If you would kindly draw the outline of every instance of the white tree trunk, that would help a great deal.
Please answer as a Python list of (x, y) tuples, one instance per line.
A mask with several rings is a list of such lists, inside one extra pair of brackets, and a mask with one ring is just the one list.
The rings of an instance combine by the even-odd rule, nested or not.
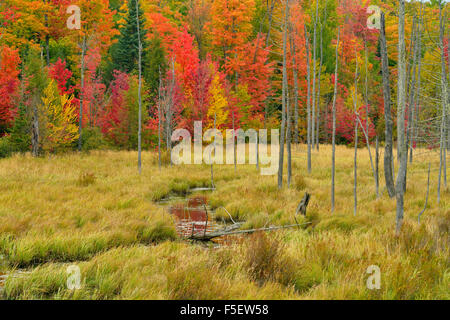
[(338, 73), (339, 44), (340, 38), (340, 29), (338, 26), (338, 33), (335, 57), (335, 68), (334, 91), (333, 97), (332, 118), (332, 170), (331, 193), (331, 209), (334, 213), (335, 205), (335, 153), (336, 119), (336, 101), (337, 95)]
[(142, 46), (140, 32), (139, 9), (139, 0), (136, 0), (136, 18), (137, 24), (138, 46), (138, 102), (139, 106), (138, 125), (138, 170), (140, 175), (142, 171), (141, 149), (142, 123), (142, 99), (141, 95), (142, 83)]
[(396, 215), (396, 234), (399, 235), (403, 221), (404, 211), (404, 203), (405, 183), (407, 167), (407, 149), (404, 124), (405, 125), (406, 93), (406, 61), (405, 38), (405, 0), (399, 0), (398, 46), (398, 91), (397, 124), (398, 157), (400, 163), (396, 182), (396, 200), (397, 204)]
[(81, 63), (81, 81), (80, 96), (80, 100), (79, 121), (79, 132), (78, 147), (78, 151), (80, 151), (81, 153), (82, 145), (82, 125), (83, 117), (84, 87), (84, 81), (85, 65), (86, 43), (86, 36), (83, 36), (82, 46)]
[(286, 102), (287, 86), (286, 88), (287, 80), (287, 31), (288, 27), (289, 5), (289, 0), (287, 0), (285, 7), (285, 12), (283, 32), (283, 72), (282, 95), (282, 118), (280, 138), (279, 164), (278, 177), (278, 188), (281, 189), (283, 184), (283, 176), (284, 154), (284, 142), (285, 136), (286, 114)]
[(305, 38), (306, 55), (307, 73), (307, 159), (308, 173), (311, 173), (311, 89), (310, 78), (311, 78), (309, 50), (310, 45), (309, 44), (309, 39), (307, 30), (306, 25), (304, 26)]
[(446, 119), (448, 98), (447, 77), (446, 68), (444, 38), (444, 23), (442, 9), (443, 4), (441, 0), (440, 7), (440, 37), (441, 59), (441, 86), (442, 94), (441, 98), (442, 104), (442, 111), (440, 131), (440, 161), (439, 172), (437, 196), (438, 196), (437, 200), (438, 204), (440, 203), (441, 183), (442, 172), (444, 168), (444, 178), (446, 171), (446, 161), (445, 138), (445, 133)]

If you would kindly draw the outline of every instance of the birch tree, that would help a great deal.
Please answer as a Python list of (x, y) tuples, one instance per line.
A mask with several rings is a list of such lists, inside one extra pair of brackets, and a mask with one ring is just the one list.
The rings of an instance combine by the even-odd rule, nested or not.
[(139, 0), (136, 0), (136, 17), (137, 23), (138, 45), (138, 101), (139, 106), (138, 125), (138, 166), (139, 174), (141, 174), (142, 168), (141, 150), (142, 122), (142, 99), (141, 95), (142, 81), (142, 45), (140, 32), (139, 9)]
[(354, 127), (355, 125), (354, 134), (354, 214), (356, 217), (357, 209), (357, 165), (358, 143), (358, 111), (357, 113), (358, 101), (357, 90), (359, 74), (358, 73), (358, 56), (356, 50), (355, 52), (355, 64), (356, 62), (354, 81), (354, 87), (353, 98), (355, 118), (355, 122)]
[(291, 55), (292, 59), (293, 71), (294, 93), (294, 143), (297, 144), (299, 143), (299, 128), (298, 105), (298, 73), (297, 69), (296, 52), (296, 48), (294, 38), (294, 31), (293, 33), (294, 28), (291, 28), (291, 32), (290, 34), (292, 53)]
[(422, 47), (422, 35), (423, 13), (423, 1), (420, 8), (420, 15), (418, 24), (417, 37), (417, 69), (418, 67), (417, 76), (417, 85), (414, 92), (415, 97), (414, 98), (414, 106), (412, 106), (411, 130), (410, 135), (411, 135), (409, 160), (411, 164), (413, 160), (414, 145), (416, 138), (416, 124), (418, 117), (418, 107), (420, 104), (421, 79), (422, 61), (421, 53)]
[(310, 83), (311, 73), (310, 69), (309, 42), (308, 32), (305, 24), (304, 28), (305, 38), (306, 57), (307, 73), (307, 159), (308, 173), (311, 173), (311, 85)]
[(440, 160), (439, 171), (437, 197), (437, 201), (439, 205), (440, 201), (441, 185), (442, 170), (444, 169), (444, 175), (446, 170), (446, 156), (445, 135), (446, 118), (448, 99), (447, 75), (446, 70), (446, 61), (444, 37), (444, 28), (445, 24), (444, 22), (442, 9), (443, 5), (443, 1), (441, 0), (439, 4), (439, 25), (440, 33), (439, 37), (440, 41), (441, 61), (441, 98), (442, 112), (440, 130)]
[(313, 36), (313, 74), (312, 97), (312, 116), (311, 123), (312, 126), (311, 131), (311, 139), (312, 147), (314, 150), (315, 144), (315, 129), (316, 107), (316, 78), (317, 72), (316, 74), (317, 57), (316, 53), (317, 47), (317, 32), (318, 10), (318, 0), (316, 0), (316, 5), (314, 25)]
[(159, 77), (158, 96), (158, 159), (159, 169), (161, 170), (162, 163), (161, 162), (161, 118), (162, 114), (161, 107), (161, 101), (162, 97), (161, 96), (162, 84), (161, 71), (161, 67), (159, 67)]
[(280, 138), (279, 164), (278, 179), (278, 188), (281, 189), (283, 184), (283, 175), (284, 153), (285, 125), (286, 125), (286, 111), (287, 79), (287, 40), (289, 7), (289, 0), (286, 0), (285, 7), (285, 12), (283, 32), (283, 65), (282, 96), (282, 118)]
[(332, 170), (331, 193), (331, 209), (334, 213), (335, 205), (335, 160), (336, 138), (336, 101), (337, 95), (338, 73), (339, 46), (340, 36), (340, 27), (338, 27), (338, 32), (336, 48), (335, 59), (335, 63), (334, 86), (333, 102), (332, 113)]
[(85, 64), (85, 57), (87, 48), (87, 44), (86, 35), (83, 35), (83, 38), (81, 46), (81, 82), (80, 96), (79, 123), (79, 132), (78, 147), (78, 151), (81, 152), (82, 148), (82, 132), (83, 112), (84, 92), (84, 88), (85, 82), (84, 84)]
[(397, 119), (397, 135), (399, 167), (398, 172), (395, 189), (397, 206), (396, 211), (396, 235), (399, 235), (403, 221), (404, 211), (404, 203), (405, 183), (407, 167), (407, 147), (404, 127), (405, 121), (406, 97), (406, 61), (405, 38), (405, 0), (399, 0), (399, 8), (398, 15), (399, 19), (398, 28), (398, 94)]
[(318, 79), (318, 83), (317, 104), (317, 109), (316, 134), (316, 150), (319, 151), (320, 127), (320, 112), (321, 90), (321, 79), (323, 64), (323, 26), (326, 21), (327, 10), (326, 3), (325, 4), (325, 17), (323, 22), (322, 23), (319, 15), (320, 33), (320, 61)]
[(381, 27), (380, 34), (380, 51), (382, 63), (383, 90), (385, 123), (385, 144), (384, 163), (384, 167), (386, 186), (388, 193), (392, 199), (395, 195), (395, 191), (393, 177), (393, 123), (391, 111), (391, 101), (389, 67), (386, 39), (385, 20), (385, 16), (384, 12), (381, 12), (381, 18), (380, 23)]

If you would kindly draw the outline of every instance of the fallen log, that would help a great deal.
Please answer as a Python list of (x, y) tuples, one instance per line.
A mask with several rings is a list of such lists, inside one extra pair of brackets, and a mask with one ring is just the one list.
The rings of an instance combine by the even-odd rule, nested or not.
[(281, 226), (276, 226), (264, 228), (244, 230), (230, 231), (226, 229), (209, 233), (198, 235), (193, 234), (187, 238), (188, 240), (203, 241), (211, 241), (212, 239), (224, 236), (241, 234), (245, 234), (257, 232), (265, 232), (270, 231), (290, 228), (299, 227), (303, 225), (311, 224), (311, 222), (305, 222), (307, 223)]

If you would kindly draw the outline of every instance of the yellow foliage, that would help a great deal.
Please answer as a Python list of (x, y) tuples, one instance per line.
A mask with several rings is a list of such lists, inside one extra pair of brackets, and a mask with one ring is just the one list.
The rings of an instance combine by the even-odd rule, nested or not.
[(219, 75), (216, 74), (212, 82), (210, 89), (211, 101), (210, 105), (208, 109), (208, 121), (207, 128), (214, 128), (214, 118), (216, 121), (216, 128), (219, 128), (227, 122), (229, 111), (227, 110), (228, 102), (225, 96), (224, 90), (221, 85)]
[(67, 147), (79, 137), (78, 130), (78, 126), (76, 125), (77, 117), (75, 111), (75, 107), (72, 102), (73, 100), (73, 96), (66, 96), (68, 95), (58, 96), (57, 87), (53, 79), (45, 89), (42, 99), (42, 108), (45, 115), (46, 133), (42, 140), (42, 146), (45, 151), (50, 151), (52, 152)]

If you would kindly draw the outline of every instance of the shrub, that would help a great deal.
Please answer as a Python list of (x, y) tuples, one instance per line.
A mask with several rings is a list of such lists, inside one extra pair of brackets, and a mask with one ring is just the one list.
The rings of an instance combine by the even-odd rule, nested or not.
[(142, 241), (158, 243), (163, 241), (170, 240), (176, 240), (177, 236), (176, 230), (173, 225), (163, 221), (155, 221), (150, 227), (144, 228), (140, 231), (139, 235)]
[(181, 266), (174, 271), (169, 273), (167, 276), (168, 281), (169, 299), (178, 300), (200, 300), (223, 299), (228, 299), (229, 297), (228, 282), (220, 278), (220, 274), (217, 266), (206, 265), (198, 262), (184, 265)]
[[(167, 150), (161, 150), (161, 164), (162, 166), (166, 166), (170, 165), (171, 159), (171, 153)], [(152, 158), (152, 165), (158, 165), (159, 163), (159, 155), (157, 151)]]
[(86, 173), (81, 173), (78, 180), (78, 185), (81, 186), (85, 187), (94, 184), (96, 181), (96, 177), (94, 173), (84, 172)]
[(297, 191), (301, 191), (305, 189), (306, 187), (306, 183), (304, 177), (300, 175), (295, 175), (293, 181), (294, 179), (294, 187)]
[(9, 137), (5, 136), (0, 138), (0, 158), (5, 158), (11, 156), (12, 152), (12, 149)]
[(83, 140), (82, 149), (84, 151), (88, 151), (100, 149), (104, 149), (107, 147), (107, 143), (104, 138), (99, 128), (84, 128), (82, 134), (82, 142)]
[(30, 131), (30, 120), (27, 114), (26, 105), (25, 107), (22, 103), (19, 107), (18, 114), (15, 120), (14, 125), (11, 130), (11, 134), (9, 138), (12, 150), (12, 151), (17, 152), (25, 152), (30, 151), (31, 140)]
[(283, 248), (279, 240), (269, 238), (265, 233), (259, 232), (251, 236), (246, 245), (246, 256), (247, 268), (251, 279), (256, 281), (261, 285), (267, 281), (274, 280), (279, 269), (279, 259), (282, 253)]

